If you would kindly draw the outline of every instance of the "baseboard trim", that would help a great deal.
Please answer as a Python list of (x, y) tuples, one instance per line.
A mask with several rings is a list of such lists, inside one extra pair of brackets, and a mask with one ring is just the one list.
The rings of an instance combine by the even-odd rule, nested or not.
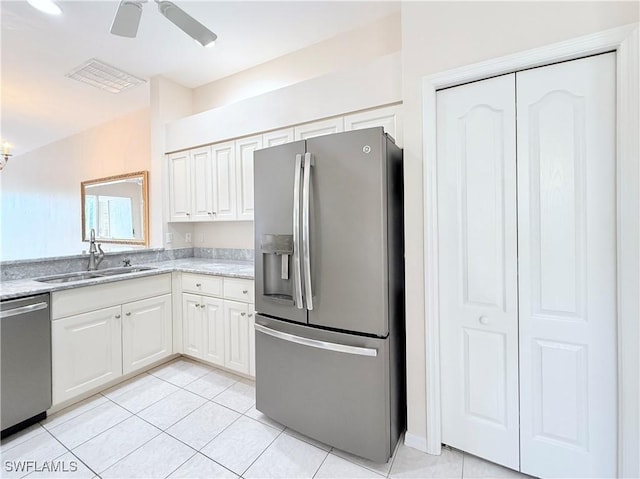
[(406, 432), (404, 439), (404, 444), (409, 447), (419, 450), (423, 452), (427, 452), (427, 441), (426, 437), (421, 436)]

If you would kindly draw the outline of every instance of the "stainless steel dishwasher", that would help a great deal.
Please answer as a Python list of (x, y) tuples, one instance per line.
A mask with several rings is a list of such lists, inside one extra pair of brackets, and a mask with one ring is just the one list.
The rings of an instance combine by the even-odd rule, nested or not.
[(35, 296), (0, 302), (1, 385), (0, 398), (2, 406), (0, 410), (1, 435), (4, 437), (46, 417), (46, 410), (52, 405), (51, 326), (49, 300), (49, 293)]

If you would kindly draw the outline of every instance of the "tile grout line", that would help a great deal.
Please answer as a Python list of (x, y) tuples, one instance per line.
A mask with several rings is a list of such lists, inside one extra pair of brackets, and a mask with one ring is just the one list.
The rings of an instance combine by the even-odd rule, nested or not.
[(284, 430), (283, 430), (279, 432), (279, 433), (262, 451), (241, 474), (238, 475), (243, 478), (244, 478), (244, 476), (247, 472), (271, 446), (283, 433), (284, 435)]
[[(67, 452), (64, 453), (52, 459), (52, 460), (56, 460), (57, 459), (68, 453), (69, 453), (75, 458), (87, 467), (93, 474), (98, 475), (98, 473), (81, 459), (74, 454), (72, 450), (63, 443), (52, 433), (48, 430), (44, 430), (56, 441), (63, 446), (63, 447)], [(27, 475), (31, 475), (33, 473), (31, 473)], [(22, 476), (25, 477), (27, 476)]]
[(168, 478), (170, 476), (178, 470), (189, 461), (198, 454), (197, 450), (193, 455), (189, 456), (186, 460), (171, 471), (165, 477), (164, 475), (164, 479)]
[(312, 479), (315, 479), (318, 473), (328, 458), (333, 448), (331, 448), (327, 453), (327, 454), (317, 469), (314, 473), (312, 477)]
[[(119, 425), (132, 417), (130, 416), (121, 420), (104, 430), (95, 435), (88, 438), (75, 446), (71, 449), (69, 449), (70, 452), (80, 446), (100, 435), (107, 431), (108, 431)], [(134, 415), (130, 411), (116, 403), (113, 403), (117, 406), (124, 410), (129, 414)], [(60, 443), (64, 445), (64, 443), (57, 438), (53, 432), (47, 430), (50, 434), (56, 438)], [(71, 419), (75, 419), (79, 417), (85, 413), (83, 413)], [(96, 408), (92, 408), (92, 409), (85, 412), (88, 412)], [(109, 398), (106, 399), (110, 401)]]

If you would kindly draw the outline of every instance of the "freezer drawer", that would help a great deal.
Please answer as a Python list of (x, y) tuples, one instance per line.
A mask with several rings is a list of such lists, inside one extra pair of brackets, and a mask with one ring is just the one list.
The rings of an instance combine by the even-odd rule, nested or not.
[(390, 426), (392, 422), (389, 373), (389, 339), (371, 338), (317, 329), (276, 320), (256, 315), (256, 408), (273, 419), (301, 433), (327, 444), (377, 462), (387, 462), (397, 441), (390, 433), (398, 428)]

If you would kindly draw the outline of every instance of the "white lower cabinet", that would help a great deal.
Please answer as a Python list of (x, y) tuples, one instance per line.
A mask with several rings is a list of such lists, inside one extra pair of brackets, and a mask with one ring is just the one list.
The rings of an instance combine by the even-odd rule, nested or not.
[(250, 353), (249, 349), (250, 337), (249, 305), (245, 303), (241, 303), (233, 301), (224, 301), (224, 321), (226, 333), (225, 365), (229, 368), (242, 373), (249, 374), (250, 368)]
[(122, 364), (123, 374), (137, 370), (171, 354), (172, 350), (172, 324), (171, 295), (167, 294), (159, 297), (155, 297), (122, 305)]
[(224, 333), (223, 300), (216, 298), (183, 293), (183, 349), (184, 353), (215, 364), (224, 366), (225, 362), (224, 351)]
[(56, 405), (99, 387), (123, 375), (135, 371), (172, 354), (171, 274), (167, 274), (72, 289), (52, 293), (52, 376), (53, 404)]
[(253, 304), (241, 301), (244, 299), (251, 300), (253, 296), (253, 281), (231, 278), (214, 278), (223, 282), (222, 290), (202, 286), (211, 282), (212, 277), (204, 275), (183, 274), (183, 291), (196, 291), (194, 285), (200, 285), (197, 290), (208, 294), (194, 294), (190, 292), (182, 292), (183, 353), (246, 375), (255, 376), (254, 329), (254, 317)]
[(117, 306), (72, 316), (52, 322), (52, 346), (53, 362), (52, 367), (53, 381), (53, 403), (56, 404), (108, 382), (122, 375), (121, 332), (121, 307)]

